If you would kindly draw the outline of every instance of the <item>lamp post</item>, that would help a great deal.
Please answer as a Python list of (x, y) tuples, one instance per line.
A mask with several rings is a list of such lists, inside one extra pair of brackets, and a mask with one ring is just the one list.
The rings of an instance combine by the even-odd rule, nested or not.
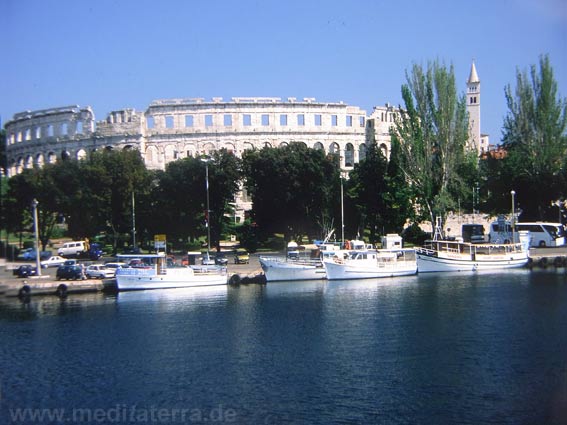
[(206, 214), (207, 236), (207, 259), (209, 259), (210, 251), (211, 248), (210, 243), (210, 208), (209, 201), (210, 203), (209, 194), (209, 184), (208, 163), (210, 159), (209, 157), (200, 159), (205, 163), (206, 175), (206, 208), (207, 206)]
[(136, 252), (136, 244), (137, 246), (136, 239), (136, 231), (135, 210), (135, 194), (133, 190), (131, 195), (132, 211), (132, 240), (134, 252)]
[(512, 243), (515, 243), (515, 196), (516, 192), (513, 190), (511, 190), (512, 208), (512, 222), (511, 220), (512, 228)]
[(33, 218), (34, 224), (34, 240), (35, 244), (36, 262), (36, 274), (38, 277), (41, 276), (41, 271), (40, 256), (39, 245), (38, 222), (37, 205), (38, 207), (39, 202), (34, 198), (32, 201)]

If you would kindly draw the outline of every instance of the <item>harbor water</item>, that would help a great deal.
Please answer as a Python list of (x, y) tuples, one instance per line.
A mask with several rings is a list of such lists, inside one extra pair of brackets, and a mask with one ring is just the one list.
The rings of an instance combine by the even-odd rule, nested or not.
[(200, 289), (142, 291), (110, 295), (96, 294), (74, 295), (62, 300), (55, 297), (37, 297), (25, 302), (15, 299), (0, 299), (0, 423), (177, 423), (312, 424), (564, 424), (567, 417), (567, 274), (564, 269), (530, 270), (521, 269), (498, 274), (452, 273), (357, 281), (281, 283)]

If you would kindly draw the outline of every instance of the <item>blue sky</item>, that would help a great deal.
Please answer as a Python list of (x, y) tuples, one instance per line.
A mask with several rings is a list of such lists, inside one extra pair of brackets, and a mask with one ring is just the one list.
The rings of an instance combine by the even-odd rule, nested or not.
[(481, 131), (490, 134), (492, 145), (500, 142), (502, 122), (507, 110), (503, 88), (508, 84), (515, 86), (516, 72), (538, 63), (541, 54), (549, 54), (561, 96), (567, 98), (567, 0), (491, 0), (391, 1), (331, 0), (325, 1), (217, 0), (193, 1), (153, 0), (0, 0), (0, 30), (3, 58), (0, 74), (0, 113), (3, 124), (17, 112), (76, 104), (93, 107), (97, 120), (102, 120), (112, 110), (128, 108), (144, 110), (153, 99), (181, 97), (229, 98), (239, 96), (314, 97), (321, 101), (343, 101), (371, 112), (373, 105), (401, 104), (400, 89), (413, 62), (423, 64), (436, 59), (454, 67), (459, 90), (463, 93), (473, 57), (481, 80)]

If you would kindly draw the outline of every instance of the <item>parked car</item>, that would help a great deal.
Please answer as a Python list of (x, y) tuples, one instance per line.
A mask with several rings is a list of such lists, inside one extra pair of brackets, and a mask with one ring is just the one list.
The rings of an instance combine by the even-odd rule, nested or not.
[(114, 270), (113, 271), (113, 275), (110, 277), (114, 277), (118, 268), (127, 267), (127, 264), (124, 262), (109, 262), (104, 264), (104, 266), (108, 269)]
[(89, 265), (85, 272), (86, 277), (90, 279), (93, 278), (97, 278), (101, 279), (114, 277), (117, 269), (108, 268), (101, 264), (97, 264), (95, 265)]
[[(36, 253), (35, 248), (28, 248), (21, 251), (20, 252), (17, 257), (18, 260), (28, 261), (32, 261), (36, 259)], [(52, 251), (41, 251), (40, 254), (40, 260), (49, 258), (52, 254)]]
[(37, 268), (31, 265), (26, 264), (18, 267), (19, 268), (14, 269), (13, 274), (14, 275), (20, 278), (23, 278), (37, 275)]
[(225, 255), (226, 254), (221, 253), (217, 253), (215, 257), (214, 262), (216, 265), (227, 266), (228, 262), (228, 260)]
[(249, 255), (247, 251), (245, 249), (239, 248), (236, 252), (234, 259), (235, 264), (248, 264), (249, 262)]
[(63, 279), (72, 280), (81, 280), (87, 278), (84, 274), (83, 266), (75, 264), (76, 265), (63, 265), (58, 268), (56, 274), (56, 279), (59, 280)]
[(57, 267), (64, 264), (66, 260), (66, 259), (60, 256), (52, 256), (45, 260), (41, 261), (41, 267), (45, 268), (52, 267)]
[(64, 243), (58, 250), (58, 255), (66, 257), (89, 258), (92, 260), (97, 260), (101, 257), (103, 253), (100, 244), (94, 243), (89, 244), (85, 239), (84, 241), (73, 241)]

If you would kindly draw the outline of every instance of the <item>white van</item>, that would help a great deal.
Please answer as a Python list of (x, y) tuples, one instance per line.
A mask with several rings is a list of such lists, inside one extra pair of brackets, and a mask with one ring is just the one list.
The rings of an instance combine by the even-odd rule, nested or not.
[(86, 241), (74, 241), (72, 242), (67, 242), (63, 244), (63, 246), (58, 249), (58, 255), (65, 257), (69, 257), (78, 256), (87, 250)]
[[(566, 245), (566, 241), (564, 228), (561, 223), (541, 222), (524, 222), (515, 224), (515, 232), (524, 231), (530, 231), (530, 247), (553, 247)], [(512, 240), (512, 228), (509, 221), (496, 221), (491, 224), (489, 236), (491, 242), (499, 243), (500, 242), (507, 242)], [(518, 239), (517, 233), (514, 239)]]

